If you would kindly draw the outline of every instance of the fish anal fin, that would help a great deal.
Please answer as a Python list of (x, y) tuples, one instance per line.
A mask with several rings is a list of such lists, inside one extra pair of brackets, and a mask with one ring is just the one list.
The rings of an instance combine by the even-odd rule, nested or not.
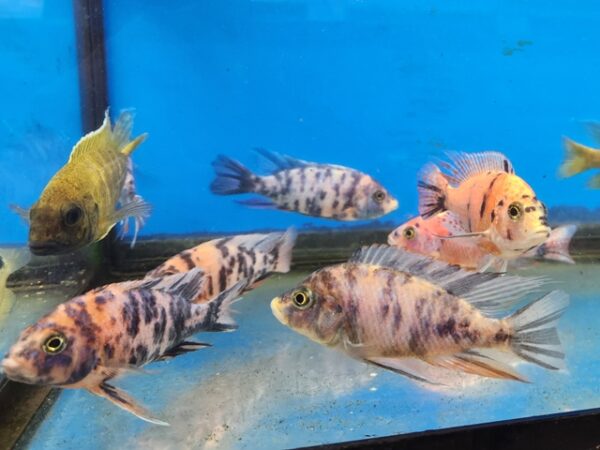
[(418, 382), (433, 385), (443, 385), (445, 384), (436, 379), (435, 368), (426, 362), (416, 358), (408, 357), (370, 357), (365, 359), (365, 361), (377, 366), (391, 371), (404, 376)]
[(257, 197), (252, 197), (254, 198), (250, 198), (242, 200), (236, 200), (236, 203), (253, 208), (258, 209), (279, 209), (278, 205), (269, 199)]
[(203, 348), (211, 347), (211, 344), (191, 341), (183, 341), (178, 344), (168, 349), (160, 356), (155, 361), (162, 361), (169, 360), (178, 356), (184, 354), (196, 351)]
[(426, 361), (433, 365), (448, 369), (455, 370), (490, 378), (505, 379), (527, 382), (526, 379), (507, 364), (481, 352), (473, 351), (466, 351), (468, 352), (459, 353), (452, 355), (440, 355), (427, 357)]
[(94, 394), (107, 399), (117, 406), (145, 421), (158, 425), (169, 426), (169, 424), (155, 417), (147, 410), (140, 405), (130, 396), (124, 391), (116, 387), (105, 382), (103, 382), (98, 385), (88, 388), (89, 391)]

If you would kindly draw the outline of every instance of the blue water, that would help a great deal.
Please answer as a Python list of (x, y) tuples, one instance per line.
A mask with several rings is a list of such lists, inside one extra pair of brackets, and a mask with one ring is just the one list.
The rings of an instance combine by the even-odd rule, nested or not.
[[(582, 122), (599, 118), (596, 98), (600, 93), (594, 69), (600, 62), (600, 37), (595, 29), (600, 17), (600, 3), (593, 1), (568, 2), (371, 0), (367, 1), (303, 0), (182, 1), (166, 3), (105, 0), (105, 9), (109, 96), (113, 111), (133, 107), (137, 112), (135, 132), (149, 132), (150, 138), (135, 153), (140, 193), (156, 207), (143, 234), (244, 230), (305, 224), (337, 226), (335, 222), (275, 211), (253, 210), (237, 205), (232, 198), (213, 196), (207, 189), (213, 175), (210, 163), (217, 153), (226, 153), (257, 169), (260, 165), (251, 150), (257, 145), (305, 159), (349, 165), (374, 175), (400, 199), (400, 209), (384, 218), (399, 222), (416, 213), (416, 173), (423, 164), (448, 149), (475, 151), (495, 148), (504, 152), (547, 205), (577, 204), (594, 208), (600, 204), (596, 193), (585, 189), (586, 176), (557, 181), (556, 171), (562, 157), (561, 136), (566, 135), (593, 144)], [(23, 153), (2, 154), (2, 169), (17, 173), (8, 185), (1, 187), (0, 241), (25, 241), (27, 228), (5, 208), (8, 203), (32, 204), (51, 175), (65, 160), (80, 131), (71, 1), (55, 0), (52, 7), (41, 0), (39, 16), (22, 18), (0, 16), (4, 54), (0, 87), (15, 139), (29, 141), (26, 126), (37, 123), (67, 140), (41, 166)], [(0, 127), (0, 139), (7, 133)]]

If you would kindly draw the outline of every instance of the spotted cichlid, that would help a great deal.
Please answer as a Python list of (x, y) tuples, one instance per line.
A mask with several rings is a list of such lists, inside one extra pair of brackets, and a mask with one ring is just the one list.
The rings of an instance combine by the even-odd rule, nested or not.
[(422, 382), (444, 382), (431, 376), (433, 368), (444, 368), (488, 377), (524, 380), (512, 367), (494, 356), (493, 351), (500, 350), (549, 369), (561, 368), (564, 358), (555, 324), (568, 304), (568, 295), (557, 290), (499, 320), (493, 316), (520, 300), (523, 296), (542, 287), (543, 279), (467, 272), (453, 266), (386, 246), (374, 246), (361, 249), (349, 262), (324, 268), (313, 273), (295, 288), (272, 301), (271, 306), (275, 317), (285, 325), (317, 342), (343, 351), (351, 356), (388, 369)]
[(296, 237), (296, 231), (291, 227), (285, 233), (277, 232), (265, 234), (251, 234), (230, 236), (209, 241), (175, 255), (147, 274), (145, 278), (153, 278), (191, 270), (197, 267), (203, 270), (205, 279), (203, 284), (204, 288), (195, 302), (204, 302), (210, 299), (215, 295), (228, 289), (240, 281), (248, 291), (273, 272), (286, 273), (290, 270), (292, 251)]
[(238, 202), (253, 207), (292, 211), (311, 216), (327, 218), (344, 221), (363, 220), (382, 216), (398, 208), (398, 202), (382, 185), (366, 174), (350, 168), (336, 165), (313, 163), (257, 148), (259, 153), (276, 167), (270, 175), (260, 176), (251, 172), (240, 163), (225, 156), (221, 155), (212, 163), (217, 175), (210, 187), (212, 192), (219, 195), (228, 195), (246, 193), (255, 193), (267, 198), (255, 198)]
[(506, 156), (498, 152), (462, 153), (448, 153), (451, 163), (442, 163), (443, 173), (437, 165), (429, 164), (422, 170), (418, 184), (419, 200), (419, 212), (424, 219), (443, 211), (451, 211), (459, 218), (466, 233), (460, 236), (456, 235), (451, 238), (479, 237), (478, 244), (487, 252), (502, 258), (515, 257), (540, 245), (550, 236), (546, 206), (537, 198), (534, 191), (523, 179), (516, 175), (512, 165)]
[[(132, 177), (130, 155), (147, 136), (143, 135), (131, 140), (130, 136), (134, 118), (130, 112), (122, 113), (112, 128), (107, 110), (103, 123), (100, 128), (84, 136), (74, 147), (68, 161), (53, 177), (44, 189), (40, 197), (30, 210), (15, 208), (30, 224), (29, 237), (29, 246), (32, 252), (37, 255), (59, 254), (75, 250), (104, 238), (116, 223), (132, 218), (136, 221), (136, 232), (150, 213), (150, 206), (137, 195), (130, 191)], [(129, 171), (130, 182), (125, 183)]]
[(134, 371), (148, 363), (169, 358), (205, 347), (209, 345), (185, 340), (199, 331), (233, 331), (236, 326), (229, 314), (229, 306), (243, 287), (241, 283), (236, 285), (203, 304), (191, 303), (203, 289), (204, 278), (201, 269), (194, 269), (188, 272), (162, 278), (113, 284), (93, 290), (60, 305), (53, 311), (23, 331), (2, 362), (2, 368), (10, 379), (28, 384), (47, 385), (65, 388), (83, 388), (112, 402), (116, 405), (149, 422), (165, 425), (166, 423), (154, 417), (125, 392), (109, 383), (114, 377)]

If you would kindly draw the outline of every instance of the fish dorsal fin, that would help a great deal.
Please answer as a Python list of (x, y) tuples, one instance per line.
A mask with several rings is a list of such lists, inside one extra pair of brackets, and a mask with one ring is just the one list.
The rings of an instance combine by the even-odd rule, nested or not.
[(372, 245), (357, 250), (349, 262), (368, 264), (385, 267), (404, 272), (423, 279), (444, 289), (451, 294), (466, 300), (485, 314), (492, 315), (503, 313), (508, 308), (531, 292), (538, 291), (547, 280), (542, 277), (528, 277), (510, 276), (498, 273), (482, 273), (466, 271), (455, 265), (451, 265), (420, 255), (407, 252), (401, 249), (382, 245)]
[(255, 148), (254, 151), (264, 158), (267, 163), (268, 161), (270, 167), (267, 169), (273, 172), (278, 172), (283, 170), (287, 170), (304, 167), (311, 164), (310, 162), (294, 158), (290, 156), (276, 152), (270, 151), (264, 148)]
[(205, 272), (199, 268), (195, 268), (189, 271), (166, 276), (162, 277), (146, 279), (120, 283), (120, 287), (124, 290), (143, 289), (161, 290), (169, 294), (182, 297), (191, 302), (200, 295), (204, 287), (205, 280)]
[(97, 129), (86, 134), (76, 143), (70, 155), (69, 162), (76, 160), (89, 152), (96, 152), (100, 149), (109, 148), (112, 140), (112, 134), (108, 108), (107, 108), (102, 125)]
[(463, 152), (446, 152), (451, 163), (441, 163), (440, 166), (444, 168), (447, 172), (446, 176), (451, 184), (458, 185), (473, 176), (481, 173), (492, 172), (504, 172), (510, 174), (514, 174), (515, 172), (511, 162), (505, 155), (499, 152), (490, 151), (484, 152), (467, 153)]

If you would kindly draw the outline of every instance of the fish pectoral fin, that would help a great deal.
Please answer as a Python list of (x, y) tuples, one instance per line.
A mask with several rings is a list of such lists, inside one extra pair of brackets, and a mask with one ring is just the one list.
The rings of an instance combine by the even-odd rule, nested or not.
[(491, 268), (493, 272), (503, 273), (506, 272), (508, 264), (507, 260), (491, 255), (487, 255), (486, 257), (482, 258), (477, 267), (477, 272), (484, 272)]
[(20, 217), (27, 223), (29, 224), (30, 222), (30, 208), (24, 208), (18, 205), (14, 204), (9, 204), (9, 208)]
[(491, 354), (486, 353), (485, 350), (479, 351), (472, 350), (452, 355), (440, 355), (427, 357), (426, 361), (432, 365), (490, 378), (507, 379), (524, 382), (528, 381), (506, 363), (498, 360)]
[(145, 221), (150, 215), (152, 208), (150, 204), (146, 202), (139, 196), (135, 196), (135, 198), (130, 202), (123, 205), (117, 210), (115, 210), (110, 220), (114, 224), (121, 222), (129, 217), (133, 217), (135, 220), (140, 222), (140, 225), (143, 225)]
[(184, 341), (168, 349), (161, 355), (155, 361), (164, 361), (169, 360), (178, 356), (184, 354), (202, 349), (202, 348), (211, 347), (211, 344), (191, 341)]
[(154, 417), (151, 413), (141, 406), (131, 397), (124, 391), (103, 381), (102, 383), (96, 386), (88, 388), (89, 391), (94, 394), (107, 399), (117, 406), (146, 421), (157, 425), (168, 426), (170, 424)]
[(278, 209), (279, 207), (278, 205), (269, 199), (257, 197), (252, 197), (254, 198), (250, 198), (242, 200), (236, 200), (235, 202), (239, 204), (253, 208), (260, 209)]
[(411, 357), (371, 357), (364, 360), (376, 366), (377, 366), (407, 377), (415, 381), (428, 384), (441, 386), (445, 383), (436, 380), (438, 373), (436, 373), (435, 368), (426, 362), (420, 359)]

